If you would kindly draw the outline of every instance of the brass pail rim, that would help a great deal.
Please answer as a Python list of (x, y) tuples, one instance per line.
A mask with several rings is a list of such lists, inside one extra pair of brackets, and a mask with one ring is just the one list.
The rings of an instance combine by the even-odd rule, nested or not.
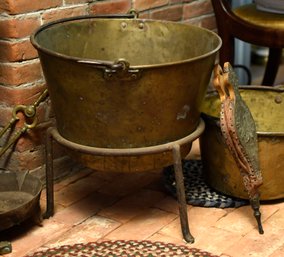
[(137, 65), (130, 65), (131, 68), (143, 69), (150, 68), (155, 68), (168, 66), (180, 64), (188, 63), (203, 59), (219, 51), (222, 45), (222, 41), (220, 37), (214, 32), (208, 29), (194, 25), (170, 21), (161, 20), (145, 19), (141, 19), (133, 18), (133, 15), (126, 14), (120, 17), (116, 15), (110, 18), (106, 18), (106, 16), (102, 15), (86, 15), (60, 19), (58, 20), (47, 23), (41, 26), (30, 36), (30, 40), (32, 44), (36, 49), (41, 51), (46, 54), (50, 55), (78, 63), (96, 63), (109, 64), (108, 61), (92, 59), (83, 58), (71, 56), (64, 54), (58, 53), (52, 50), (47, 49), (47, 48), (42, 46), (38, 43), (36, 38), (39, 33), (55, 25), (62, 23), (72, 22), (78, 20), (90, 19), (111, 20), (115, 21), (122, 20), (131, 20), (135, 19), (136, 21), (156, 23), (162, 23), (175, 24), (178, 26), (185, 26), (192, 27), (196, 28), (213, 36), (218, 43), (214, 49), (203, 54), (198, 56), (187, 59), (177, 61), (161, 63), (157, 64)]
[[(242, 85), (244, 86), (239, 86), (239, 89), (242, 90), (242, 89), (247, 90), (264, 91), (268, 91), (278, 93), (284, 93), (284, 87), (283, 85), (271, 87), (269, 86), (262, 86), (252, 85), (254, 86), (246, 85)], [(279, 136), (280, 137), (284, 136), (284, 131), (279, 131), (281, 132), (275, 131), (268, 131), (270, 132), (258, 130), (257, 133), (258, 136), (262, 136), (275, 137)], [(205, 121), (208, 122), (216, 124), (218, 127), (219, 125), (219, 117), (212, 115), (209, 114), (203, 111), (201, 111)], [(214, 89), (213, 91), (209, 91), (205, 99), (210, 97), (214, 97), (218, 98), (218, 95), (216, 91)], [(284, 102), (284, 97), (283, 100)]]

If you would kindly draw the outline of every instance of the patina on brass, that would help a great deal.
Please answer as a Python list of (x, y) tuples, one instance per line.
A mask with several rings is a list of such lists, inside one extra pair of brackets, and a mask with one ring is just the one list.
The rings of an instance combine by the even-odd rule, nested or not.
[(13, 129), (15, 125), (20, 119), (18, 115), (18, 113), (22, 113), (24, 116), (25, 121), (23, 127), (14, 133), (11, 137), (0, 150), (0, 157), (11, 147), (16, 143), (18, 139), (30, 129), (34, 128), (37, 124), (36, 109), (39, 105), (39, 104), (45, 100), (48, 95), (48, 92), (46, 88), (41, 94), (37, 100), (31, 105), (16, 105), (13, 109), (12, 114), (12, 118), (7, 124), (0, 132), (0, 139), (6, 134), (7, 134), (9, 130)]
[(259, 192), (258, 188), (262, 185), (262, 175), (259, 167), (258, 148), (255, 122), (254, 121), (249, 109), (241, 97), (238, 90), (238, 83), (237, 78), (230, 64), (228, 62), (224, 64), (224, 69), (222, 69), (220, 65), (216, 65), (214, 72), (214, 79), (213, 84), (219, 94), (221, 102), (220, 121), (221, 130), (227, 146), (231, 153), (242, 176), (244, 185), (249, 197), (258, 225), (258, 229), (260, 234), (264, 233), (261, 222), (261, 218), (259, 198)]
[(106, 148), (119, 148), (123, 149), (158, 145), (177, 140), (186, 136), (195, 130), (198, 124), (200, 115), (199, 107), (204, 97), (214, 63), (216, 54), (221, 44), (220, 38), (213, 32), (197, 27), (174, 22), (137, 19), (108, 19), (88, 16), (72, 18), (54, 22), (43, 26), (31, 37), (31, 41), (38, 51), (55, 114), (59, 133), (68, 140), (82, 145)]
[(0, 255), (2, 255), (7, 254), (12, 252), (12, 246), (10, 242), (6, 241), (0, 241)]
[(34, 217), (36, 222), (40, 224), (41, 216), (39, 202), (42, 186), (40, 180), (36, 177), (24, 172), (20, 172), (0, 171), (0, 231), (7, 229), (15, 225), (19, 224), (23, 221), (30, 217)]
[[(256, 124), (257, 131), (259, 163), (263, 179), (263, 184), (260, 188), (260, 200), (267, 200), (280, 199), (284, 197), (284, 123), (283, 115), (284, 103), (284, 88), (275, 87), (253, 86), (247, 87), (240, 87), (240, 94), (248, 106), (252, 114)], [(203, 117), (206, 123), (206, 129), (200, 139), (200, 146), (204, 171), (207, 182), (212, 188), (231, 196), (247, 199), (248, 197), (237, 167), (231, 154), (226, 147), (221, 133), (219, 120), (220, 100), (216, 93), (212, 93), (208, 95), (203, 103), (202, 110), (204, 113)], [(216, 156), (223, 156), (223, 158), (216, 158)]]

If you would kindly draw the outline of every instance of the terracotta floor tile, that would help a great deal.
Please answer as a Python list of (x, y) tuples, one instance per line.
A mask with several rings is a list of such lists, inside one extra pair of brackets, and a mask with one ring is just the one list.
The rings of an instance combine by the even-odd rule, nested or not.
[(55, 200), (56, 201), (60, 204), (64, 206), (68, 206), (86, 197), (86, 196), (104, 185), (104, 181), (96, 179), (93, 178), (88, 176), (81, 179), (75, 183), (70, 184), (67, 186), (58, 191), (56, 191), (54, 196)]
[[(121, 173), (117, 172), (106, 172), (98, 171), (90, 170), (92, 171), (91, 176), (97, 178), (101, 180), (108, 181), (110, 182), (115, 180), (122, 175)], [(125, 174), (124, 175), (125, 177)]]
[(151, 183), (156, 177), (160, 177), (161, 175), (157, 172), (141, 172), (137, 173), (130, 173), (126, 174), (122, 173), (117, 179), (107, 184), (103, 187), (100, 188), (99, 191), (106, 194), (123, 196), (136, 192), (140, 189)]
[(179, 214), (179, 210), (178, 203), (177, 199), (176, 199), (171, 196), (167, 196), (166, 198), (162, 199), (163, 200), (157, 202), (154, 206), (155, 207), (165, 211), (177, 214)]
[[(264, 223), (268, 230), (278, 230), (279, 228), (283, 228), (284, 230), (284, 209), (283, 207), (279, 209), (278, 209), (270, 216), (266, 219)], [(283, 236), (284, 238), (284, 235)]]
[[(12, 254), (4, 256), (11, 257), (22, 257), (28, 252), (64, 244), (72, 244), (82, 242), (99, 241), (115, 239), (130, 239), (143, 240), (143, 239), (181, 244), (185, 244), (182, 237), (178, 207), (177, 201), (170, 195), (165, 192), (160, 171), (144, 173), (128, 174), (93, 172), (85, 168), (80, 174), (75, 174), (56, 184), (55, 203), (55, 215), (51, 218), (43, 221), (44, 227), (38, 227), (31, 221), (27, 221), (0, 234), (0, 240), (10, 240), (14, 249)], [(195, 243), (187, 246), (194, 247), (227, 257), (283, 257), (284, 241), (284, 202), (269, 202), (261, 206), (262, 217), (265, 234), (260, 236), (256, 228), (256, 223), (250, 205), (236, 209), (232, 208), (224, 209), (196, 207), (189, 205), (187, 206), (190, 229), (195, 239)], [(41, 200), (42, 209), (45, 209), (44, 190)]]
[[(250, 231), (256, 229), (257, 224), (255, 219), (253, 215), (253, 212), (250, 206), (244, 206), (239, 208), (238, 208), (228, 214), (217, 221), (215, 226), (219, 228), (223, 228), (229, 231), (235, 232), (239, 233), (243, 235), (247, 234)], [(265, 206), (261, 206), (262, 219), (262, 223), (263, 222), (267, 219), (275, 212), (280, 208), (276, 205), (267, 205)]]
[(60, 181), (55, 184), (54, 187), (54, 191), (58, 191), (62, 189), (62, 188), (74, 183), (77, 181), (82, 179), (82, 178), (90, 176), (94, 171), (93, 171), (89, 169), (85, 168), (83, 169), (82, 169), (78, 172), (71, 174), (67, 177), (60, 179)]
[(188, 213), (189, 221), (190, 226), (194, 227), (198, 226), (199, 227), (208, 227), (214, 224), (219, 220), (225, 216), (227, 215), (227, 213), (226, 209), (214, 208), (195, 207), (191, 207), (193, 208), (190, 208)]
[(180, 228), (180, 224), (178, 219), (177, 218), (174, 222), (170, 223), (175, 225), (170, 227), (174, 230), (165, 230), (165, 228), (148, 239), (156, 241), (170, 242), (178, 244), (185, 244), (190, 247), (198, 248), (215, 254), (221, 255), (227, 247), (239, 241), (242, 237), (238, 234), (233, 234), (233, 233), (216, 228), (212, 227), (207, 227), (199, 228), (197, 232), (195, 229), (192, 229), (191, 232), (195, 238), (195, 242), (192, 244), (186, 244), (182, 239)]
[(163, 193), (155, 191), (145, 189), (137, 192), (124, 198), (113, 205), (107, 208), (104, 208), (101, 212), (100, 210), (99, 215), (113, 219), (122, 223), (125, 223), (132, 218), (144, 212), (144, 210), (153, 205), (158, 201), (165, 197)]
[(44, 246), (50, 248), (63, 245), (72, 244), (83, 243), (94, 242), (103, 237), (110, 232), (121, 225), (121, 224), (115, 221), (96, 215), (89, 218), (85, 221), (77, 226), (74, 227), (67, 232), (60, 236), (60, 237), (50, 241)]
[(96, 213), (104, 207), (106, 207), (110, 205), (116, 201), (118, 199), (114, 196), (104, 195), (104, 194), (96, 192), (92, 192), (89, 196), (74, 204), (66, 208), (55, 213), (53, 219), (57, 220), (58, 222), (62, 222), (66, 224), (76, 224), (80, 223)]
[[(236, 251), (239, 247), (238, 253), (242, 256), (249, 256), (266, 257), (272, 254), (280, 248), (284, 243), (284, 209), (281, 208), (275, 212), (270, 215), (267, 219), (264, 219), (263, 226), (264, 230), (264, 234), (260, 235), (257, 230), (258, 229), (253, 229), (240, 240), (237, 245), (234, 245), (226, 250), (225, 253), (238, 257), (234, 255), (234, 251)], [(275, 209), (278, 205), (271, 205), (270, 211)]]
[[(41, 197), (40, 201), (40, 205), (42, 213), (44, 213), (46, 210), (46, 205), (47, 205), (46, 201), (46, 197)], [(65, 207), (57, 202), (57, 201), (54, 202), (54, 206), (55, 212), (57, 212), (63, 210)]]
[(268, 256), (270, 257), (284, 257), (284, 242), (280, 247), (276, 249), (273, 253)]
[[(211, 226), (207, 227), (204, 227), (200, 229), (194, 234), (195, 238), (195, 242), (193, 245), (194, 247), (202, 249), (215, 254), (220, 255), (225, 252), (225, 250), (229, 247), (238, 243), (238, 241), (243, 237), (239, 234), (228, 231)], [(193, 228), (193, 232), (195, 231)]]
[(11, 254), (5, 255), (5, 257), (22, 257), (28, 253), (34, 251), (43, 245), (54, 237), (57, 237), (63, 234), (71, 228), (71, 226), (67, 224), (59, 223), (51, 219), (43, 221), (43, 226), (41, 227), (35, 226), (24, 232), (19, 236), (13, 239), (7, 239), (11, 241), (13, 250)]
[(173, 243), (179, 245), (186, 245), (190, 247), (191, 245), (188, 244), (184, 242), (185, 241), (181, 238), (183, 237), (175, 238), (177, 237), (172, 237), (164, 234), (160, 232), (159, 232), (157, 233), (156, 233), (148, 238), (147, 239), (147, 240), (154, 241), (158, 241), (166, 243)]
[(284, 244), (284, 229), (279, 229), (276, 234), (274, 230), (274, 232), (270, 232), (266, 228), (265, 234), (261, 235), (256, 231), (252, 231), (244, 237), (234, 245), (232, 245), (224, 251), (225, 254), (229, 254), (233, 257), (240, 257), (238, 256), (247, 257), (267, 257), (277, 250)]
[[(200, 232), (203, 233), (204, 229), (206, 229), (209, 227), (214, 225), (219, 219), (225, 215), (226, 215), (226, 211), (222, 209), (212, 208), (190, 207), (192, 208), (188, 208), (188, 213), (189, 227), (191, 232), (194, 237), (198, 236)], [(178, 238), (181, 236), (180, 227), (180, 222), (179, 218), (177, 218), (162, 229), (161, 232), (162, 233), (169, 236)]]
[(108, 239), (115, 240), (119, 239), (126, 240), (128, 239), (139, 240), (147, 239), (155, 233), (159, 231), (167, 224), (176, 218), (175, 214), (164, 212), (160, 210), (150, 208), (146, 210), (140, 215), (135, 217), (112, 232), (106, 236)]

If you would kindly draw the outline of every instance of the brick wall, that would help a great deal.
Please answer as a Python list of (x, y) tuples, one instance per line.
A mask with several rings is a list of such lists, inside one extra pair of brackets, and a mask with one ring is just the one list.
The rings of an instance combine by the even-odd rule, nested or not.
[[(50, 21), (65, 17), (90, 14), (122, 13), (126, 13), (130, 8), (134, 8), (140, 12), (140, 17), (155, 19), (162, 19), (189, 23), (209, 28), (210, 29), (215, 29), (215, 20), (211, 5), (210, 0), (104, 0), (106, 1), (87, 0), (0, 0), (0, 127), (6, 125), (10, 119), (13, 107), (17, 104), (32, 104), (38, 97), (45, 87), (45, 85), (36, 51), (32, 46), (29, 40), (30, 34), (41, 25)], [(44, 163), (44, 146), (43, 142), (45, 129), (53, 123), (53, 119), (49, 99), (39, 106), (38, 111), (38, 126), (20, 139), (12, 151), (7, 152), (0, 160), (0, 168), (12, 170), (25, 170), (38, 171), (42, 172), (42, 166)], [(65, 159), (62, 149), (59, 148), (55, 156), (59, 161)], [(0, 140), (1, 146), (7, 139), (5, 137)], [(19, 122), (18, 127), (24, 122)]]

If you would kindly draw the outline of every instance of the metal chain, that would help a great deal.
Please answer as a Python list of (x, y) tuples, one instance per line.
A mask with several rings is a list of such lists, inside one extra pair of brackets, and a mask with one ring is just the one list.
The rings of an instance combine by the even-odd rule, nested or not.
[(38, 99), (31, 105), (16, 105), (13, 109), (12, 113), (12, 117), (8, 124), (1, 130), (0, 135), (0, 139), (1, 139), (3, 135), (17, 123), (20, 119), (17, 115), (20, 112), (24, 114), (25, 120), (24, 126), (15, 133), (11, 138), (0, 150), (0, 157), (13, 145), (15, 144), (20, 137), (30, 129), (34, 128), (36, 126), (37, 122), (36, 113), (36, 109), (39, 105), (42, 102), (47, 98), (48, 94), (48, 90), (46, 89), (45, 89)]

